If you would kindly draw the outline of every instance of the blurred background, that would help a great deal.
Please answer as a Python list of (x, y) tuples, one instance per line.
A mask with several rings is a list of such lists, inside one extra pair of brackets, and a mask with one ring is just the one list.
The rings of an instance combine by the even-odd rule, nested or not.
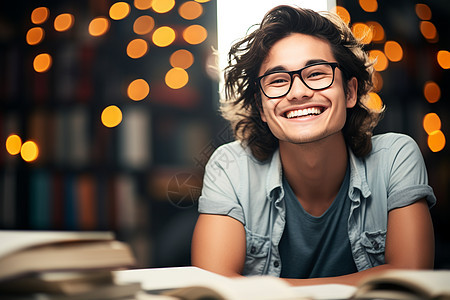
[[(223, 55), (232, 40), (237, 39), (262, 18), (261, 1), (189, 0), (99, 0), (11, 1), (3, 0), (0, 16), (0, 229), (63, 230), (110, 230), (133, 247), (140, 267), (156, 267), (189, 265), (190, 238), (197, 217), (196, 202), (201, 190), (203, 170), (208, 158), (217, 147), (233, 139), (226, 122), (218, 114), (218, 105), (221, 76), (217, 53)], [(450, 133), (449, 96), (450, 38), (447, 32), (450, 15), (450, 2), (446, 0), (378, 0), (293, 1), (289, 3), (316, 9), (336, 11), (364, 41), (371, 57), (376, 59), (374, 79), (376, 84), (368, 105), (374, 107), (386, 106), (385, 116), (376, 129), (376, 133), (391, 131), (405, 133), (413, 137), (421, 149), (438, 202), (432, 210), (436, 236), (436, 268), (450, 268), (450, 159), (447, 141)], [(242, 34), (225, 38), (224, 34), (237, 27)], [(263, 1), (268, 8), (287, 2)]]

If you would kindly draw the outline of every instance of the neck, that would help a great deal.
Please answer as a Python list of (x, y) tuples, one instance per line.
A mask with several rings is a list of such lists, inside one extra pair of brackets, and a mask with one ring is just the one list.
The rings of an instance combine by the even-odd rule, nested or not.
[(320, 141), (312, 143), (302, 144), (294, 144), (280, 141), (280, 153), (284, 174), (292, 189), (305, 210), (314, 215), (321, 215), (331, 204), (339, 191), (346, 172), (348, 158), (347, 149), (342, 133), (340, 132)]

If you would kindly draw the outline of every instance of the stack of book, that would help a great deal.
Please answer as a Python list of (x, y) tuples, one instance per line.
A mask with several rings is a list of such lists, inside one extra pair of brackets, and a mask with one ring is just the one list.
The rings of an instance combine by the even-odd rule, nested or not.
[(51, 300), (94, 299), (133, 299), (134, 295), (140, 290), (140, 284), (131, 282), (125, 283), (118, 283), (115, 279), (113, 271), (130, 268), (135, 265), (135, 258), (129, 246), (122, 242), (115, 240), (113, 234), (109, 232), (61, 232), (39, 231), (0, 231), (0, 299), (47, 299)]

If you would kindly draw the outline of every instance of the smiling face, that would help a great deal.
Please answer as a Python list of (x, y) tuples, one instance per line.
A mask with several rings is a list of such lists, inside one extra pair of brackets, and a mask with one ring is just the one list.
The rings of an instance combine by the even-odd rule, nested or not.
[[(348, 84), (348, 92), (346, 96), (343, 87), (343, 78), (340, 69), (336, 67), (334, 82), (330, 87), (322, 90), (310, 90), (295, 74), (291, 89), (284, 97), (269, 99), (261, 91), (262, 106), (261, 119), (267, 123), (274, 136), (282, 142), (287, 142), (297, 144), (309, 143), (324, 139), (335, 134), (340, 134), (346, 120), (346, 108), (353, 107), (356, 103), (356, 96), (357, 82), (355, 78), (351, 79)], [(327, 62), (336, 62), (329, 44), (325, 41), (316, 37), (298, 33), (294, 33), (275, 43), (260, 67), (259, 76), (266, 74), (271, 70), (280, 70), (291, 71), (301, 69), (310, 64), (322, 61)]]

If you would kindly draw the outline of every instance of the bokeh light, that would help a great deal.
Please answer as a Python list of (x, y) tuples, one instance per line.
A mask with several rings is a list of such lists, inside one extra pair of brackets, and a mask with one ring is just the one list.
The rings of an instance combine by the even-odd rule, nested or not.
[(373, 33), (371, 29), (367, 24), (361, 23), (354, 23), (352, 27), (352, 31), (356, 38), (360, 40), (361, 40), (361, 42), (365, 44), (369, 44), (372, 40), (373, 36)]
[(420, 31), (422, 34), (428, 41), (433, 42), (437, 42), (438, 37), (436, 28), (434, 24), (428, 21), (422, 21), (420, 24)]
[(378, 8), (378, 4), (377, 0), (359, 0), (359, 4), (362, 9), (367, 12), (376, 12)]
[(402, 60), (403, 56), (403, 50), (401, 46), (398, 42), (394, 41), (387, 41), (385, 44), (384, 48), (384, 52), (386, 56), (390, 61), (394, 62), (398, 62)]
[(145, 55), (147, 53), (148, 49), (148, 45), (146, 41), (142, 39), (135, 39), (131, 41), (130, 41), (128, 45), (126, 50), (127, 54), (130, 58), (136, 59), (141, 57)]
[(27, 162), (31, 162), (35, 161), (38, 157), (39, 153), (39, 149), (37, 144), (33, 141), (28, 141), (24, 143), (23, 142), (20, 153), (22, 158)]
[(171, 27), (167, 26), (162, 26), (155, 30), (152, 36), (152, 40), (155, 45), (161, 47), (166, 47), (173, 43), (176, 37), (176, 33), (175, 32)]
[(335, 9), (336, 14), (347, 24), (349, 24), (351, 19), (348, 10), (341, 6), (336, 6)]
[(193, 45), (199, 44), (206, 40), (208, 34), (206, 29), (203, 26), (199, 25), (192, 25), (188, 27), (183, 31), (183, 37), (186, 42)]
[(374, 68), (375, 70), (380, 72), (386, 70), (386, 69), (388, 66), (388, 60), (384, 53), (382, 51), (378, 50), (373, 50), (369, 51), (369, 58), (376, 63), (374, 63)]
[(437, 54), (437, 61), (441, 68), (445, 69), (449, 69), (450, 67), (450, 52), (445, 50), (439, 50)]
[(424, 96), (429, 103), (435, 103), (440, 100), (441, 94), (441, 90), (438, 84), (433, 81), (427, 81), (424, 86), (423, 92), (424, 94)]
[(31, 14), (31, 22), (34, 24), (41, 24), (45, 22), (48, 19), (49, 15), (49, 9), (46, 7), (39, 7), (35, 9), (34, 9)]
[(197, 2), (202, 3), (206, 3), (210, 1), (211, 0), (194, 0)]
[(428, 5), (421, 3), (419, 3), (415, 5), (415, 11), (417, 16), (422, 20), (430, 20), (432, 16), (432, 14), (431, 10)]
[(88, 30), (90, 35), (95, 36), (99, 36), (103, 35), (107, 32), (108, 32), (110, 26), (110, 22), (107, 18), (103, 17), (97, 17), (92, 20), (89, 25), (89, 29)]
[(40, 27), (34, 27), (30, 29), (29, 29), (26, 35), (26, 42), (30, 45), (35, 45), (40, 43), (43, 39), (45, 34), (44, 30)]
[(365, 104), (369, 109), (376, 111), (381, 111), (383, 107), (383, 103), (380, 97), (377, 93), (373, 92), (370, 92)]
[(423, 127), (425, 131), (427, 134), (431, 134), (433, 132), (441, 129), (441, 121), (439, 117), (436, 113), (427, 113), (423, 119)]
[(75, 19), (73, 15), (68, 13), (64, 13), (57, 16), (54, 21), (54, 27), (56, 31), (61, 32), (66, 31), (73, 27)]
[(118, 126), (121, 122), (123, 117), (122, 116), (122, 112), (119, 107), (118, 107), (114, 105), (110, 105), (103, 110), (101, 116), (101, 121), (103, 125), (110, 128)]
[(428, 146), (432, 152), (438, 152), (445, 148), (446, 143), (446, 139), (445, 136), (442, 131), (438, 130), (437, 130), (429, 134), (427, 142), (428, 144)]
[(136, 34), (140, 35), (144, 35), (150, 33), (153, 29), (155, 25), (155, 21), (152, 17), (147, 15), (143, 15), (143, 16), (138, 17), (135, 21), (133, 25), (133, 30)]
[(192, 65), (194, 61), (194, 57), (192, 53), (190, 51), (183, 49), (181, 49), (176, 51), (171, 55), (169, 60), (172, 67), (178, 67), (183, 69), (187, 69), (188, 68)]
[(130, 83), (128, 87), (127, 92), (128, 97), (134, 101), (140, 101), (144, 99), (144, 98), (148, 96), (150, 90), (149, 85), (145, 80), (141, 79), (136, 79)]
[(7, 152), (11, 155), (16, 155), (20, 153), (22, 145), (22, 141), (20, 137), (19, 136), (15, 134), (10, 134), (12, 135), (9, 135), (6, 141), (6, 148)]
[(155, 12), (160, 13), (166, 13), (173, 9), (173, 8), (175, 5), (175, 0), (153, 0), (152, 4), (152, 8)]
[(48, 71), (52, 64), (52, 58), (49, 54), (45, 53), (43, 53), (36, 56), (33, 62), (33, 66), (35, 71), (40, 73)]
[(371, 29), (372, 33), (372, 41), (375, 42), (383, 42), (385, 39), (385, 33), (384, 29), (381, 24), (375, 21), (370, 21), (366, 23)]
[(128, 3), (124, 2), (116, 2), (110, 7), (109, 14), (110, 18), (114, 20), (119, 20), (123, 19), (128, 16), (131, 10), (130, 6)]
[(203, 12), (203, 8), (202, 5), (197, 2), (193, 1), (187, 1), (180, 6), (178, 11), (180, 16), (185, 19), (188, 20), (193, 20), (201, 16)]
[(146, 10), (151, 8), (152, 4), (152, 0), (134, 0), (134, 5), (137, 9), (142, 10)]
[(168, 87), (172, 89), (179, 89), (183, 87), (188, 83), (189, 79), (188, 73), (183, 69), (181, 68), (176, 67), (171, 69), (167, 72), (167, 73), (165, 77), (165, 81)]

